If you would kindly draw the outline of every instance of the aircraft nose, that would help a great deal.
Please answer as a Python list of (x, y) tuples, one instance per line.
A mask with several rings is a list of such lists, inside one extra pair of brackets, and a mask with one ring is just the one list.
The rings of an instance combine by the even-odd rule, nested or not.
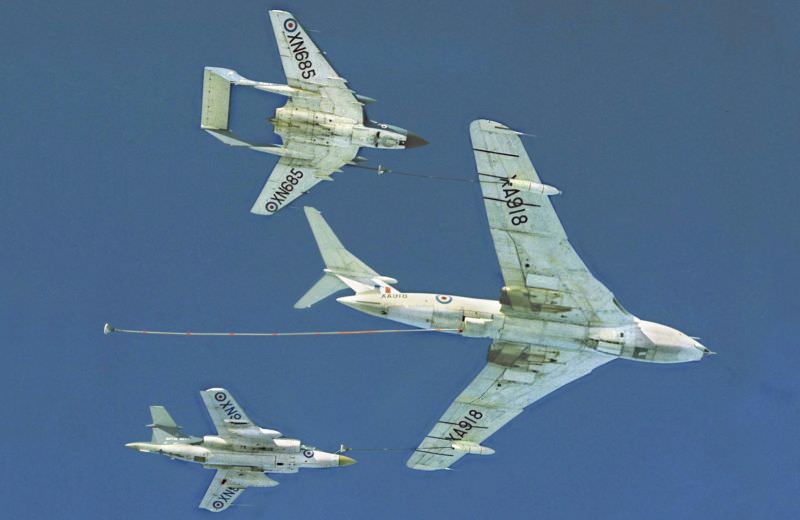
[(710, 355), (714, 355), (717, 353), (712, 351), (697, 341), (695, 341), (695, 348), (699, 350), (702, 354), (702, 358), (704, 358)]
[(355, 464), (357, 462), (356, 460), (346, 456), (342, 455), (338, 455), (338, 466), (342, 467), (343, 466), (347, 466)]
[(716, 353), (707, 348), (703, 346), (701, 346), (702, 351), (703, 353), (703, 357), (709, 356), (711, 355), (715, 355)]
[(405, 148), (411, 148), (423, 146), (429, 143), (427, 141), (418, 135), (412, 132), (408, 132), (405, 138)]

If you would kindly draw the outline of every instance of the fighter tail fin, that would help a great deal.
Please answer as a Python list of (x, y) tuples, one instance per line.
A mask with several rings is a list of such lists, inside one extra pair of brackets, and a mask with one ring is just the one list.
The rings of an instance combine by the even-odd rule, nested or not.
[(228, 130), (229, 122), (229, 115), (231, 82), (220, 71), (226, 69), (219, 69), (207, 67), (204, 71), (201, 123), (202, 129), (217, 130)]
[(375, 289), (376, 285), (385, 286), (389, 283), (398, 283), (394, 279), (382, 276), (357, 258), (344, 247), (325, 220), (319, 211), (311, 207), (304, 207), (305, 212), (325, 265), (323, 277), (295, 304), (295, 308), (307, 308), (321, 300), (339, 291), (348, 287), (357, 293)]
[(152, 422), (148, 427), (152, 429), (152, 436), (151, 443), (156, 444), (168, 444), (172, 441), (184, 438), (181, 432), (181, 427), (177, 425), (165, 407), (161, 406), (150, 406), (150, 410)]

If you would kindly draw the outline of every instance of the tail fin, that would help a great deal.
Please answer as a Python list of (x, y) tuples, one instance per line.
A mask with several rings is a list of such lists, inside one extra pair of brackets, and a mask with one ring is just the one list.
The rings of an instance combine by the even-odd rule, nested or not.
[(181, 434), (181, 427), (177, 425), (165, 407), (161, 406), (150, 406), (150, 410), (152, 422), (148, 427), (152, 429), (152, 436), (151, 443), (156, 444), (168, 444), (177, 440), (186, 438)]
[(231, 82), (220, 72), (226, 70), (207, 67), (204, 71), (201, 123), (201, 128), (209, 130), (228, 130), (229, 122), (229, 114)]
[(294, 308), (307, 308), (332, 294), (348, 287), (357, 293), (369, 290), (373, 290), (376, 285), (384, 286), (388, 283), (397, 283), (397, 280), (380, 275), (356, 257), (345, 248), (334, 233), (319, 211), (311, 207), (305, 207), (304, 210), (308, 220), (325, 265), (323, 277), (295, 304)]

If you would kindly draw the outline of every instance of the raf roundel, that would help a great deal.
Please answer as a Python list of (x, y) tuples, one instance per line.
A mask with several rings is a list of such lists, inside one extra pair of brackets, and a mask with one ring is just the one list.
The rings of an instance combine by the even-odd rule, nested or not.
[(284, 28), (287, 32), (294, 32), (297, 30), (298, 26), (296, 20), (292, 18), (289, 18), (285, 20), (283, 24)]
[(442, 304), (448, 304), (452, 301), (452, 297), (451, 296), (443, 295), (437, 295), (436, 298), (437, 301)]
[(304, 452), (303, 450), (303, 455), (307, 458), (311, 458), (314, 456), (314, 452), (311, 450), (305, 450)]
[(215, 509), (221, 509), (224, 505), (225, 504), (221, 501), (219, 500), (212, 502), (212, 507)]
[(270, 201), (265, 205), (265, 209), (269, 212), (273, 213), (274, 212), (278, 209), (278, 205), (274, 202)]
[(224, 401), (227, 397), (225, 393), (223, 392), (216, 392), (214, 396), (215, 400), (220, 402)]

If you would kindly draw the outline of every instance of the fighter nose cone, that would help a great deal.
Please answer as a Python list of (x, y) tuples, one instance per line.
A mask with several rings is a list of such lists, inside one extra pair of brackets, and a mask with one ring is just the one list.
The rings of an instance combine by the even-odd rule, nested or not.
[(338, 466), (342, 467), (343, 466), (348, 466), (356, 463), (357, 461), (349, 457), (342, 455), (338, 455)]
[(423, 146), (429, 143), (427, 141), (418, 135), (411, 132), (408, 132), (405, 138), (406, 143), (405, 146), (407, 148), (411, 148)]

